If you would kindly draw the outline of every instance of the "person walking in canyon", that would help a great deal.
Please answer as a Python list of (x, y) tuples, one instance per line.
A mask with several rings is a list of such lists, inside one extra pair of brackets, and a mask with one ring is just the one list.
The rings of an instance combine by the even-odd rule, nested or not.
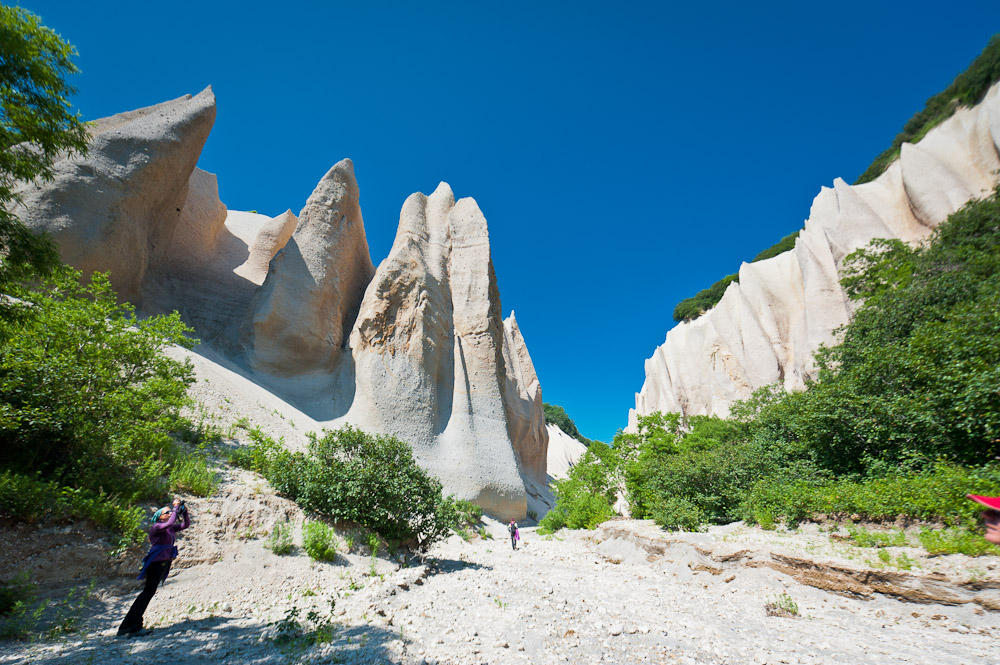
[(514, 519), (511, 519), (508, 527), (511, 539), (512, 546), (513, 550), (517, 550), (517, 541), (520, 540), (518, 527)]
[[(139, 634), (143, 631), (143, 616), (149, 602), (162, 582), (166, 579), (172, 560), (177, 557), (178, 551), (175, 544), (176, 533), (189, 527), (190, 521), (186, 507), (179, 498), (175, 498), (172, 505), (158, 510), (153, 518), (154, 522), (149, 531), (150, 548), (143, 560), (143, 565), (137, 579), (145, 579), (145, 586), (134, 602), (118, 629), (117, 637), (127, 637)], [(177, 524), (178, 516), (183, 516), (183, 524)]]

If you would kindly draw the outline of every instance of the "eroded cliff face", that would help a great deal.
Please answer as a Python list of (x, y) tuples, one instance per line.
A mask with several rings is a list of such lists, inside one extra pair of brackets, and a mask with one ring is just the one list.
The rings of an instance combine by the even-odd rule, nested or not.
[(988, 194), (996, 184), (1000, 158), (1000, 87), (997, 83), (978, 107), (960, 109), (917, 144), (903, 144), (900, 158), (875, 181), (853, 187), (838, 179), (815, 198), (808, 219), (793, 249), (770, 259), (740, 266), (740, 282), (731, 284), (716, 307), (692, 322), (677, 324), (645, 364), (646, 380), (629, 415), (629, 428), (635, 428), (636, 417), (657, 411), (727, 416), (731, 405), (764, 385), (779, 383), (789, 390), (804, 389), (806, 377), (815, 377), (814, 354), (821, 344), (835, 344), (835, 330), (850, 321), (854, 306), (839, 283), (844, 257), (876, 238), (897, 238), (911, 243), (926, 238), (936, 226), (971, 199)]
[(211, 373), (227, 383), (212, 390), (246, 390), (254, 399), (224, 399), (227, 404), (281, 400), (301, 411), (306, 431), (352, 424), (370, 432), (393, 434), (412, 444), (417, 461), (444, 482), (445, 491), (476, 502), (495, 517), (523, 519), (530, 497), (545, 494), (546, 435), (539, 382), (515, 319), (503, 320), (486, 219), (473, 199), (457, 200), (444, 182), (430, 197), (415, 193), (404, 202), (394, 247), (376, 271), (370, 257), (352, 162), (342, 159), (322, 178), (297, 217), (290, 210), (276, 217), (228, 210), (219, 199), (217, 176), (194, 167), (215, 118), (215, 100), (209, 88), (201, 94), (97, 121), (89, 157), (60, 161), (55, 182), (24, 188), (28, 226), (53, 233), (66, 262), (87, 272), (108, 271), (121, 296), (151, 314), (178, 310), (203, 342), (195, 367), (222, 363), (226, 370)]
[(90, 128), (91, 146), (88, 157), (59, 160), (54, 166), (54, 180), (24, 187), (19, 191), (24, 203), (15, 212), (33, 230), (50, 232), (58, 243), (62, 260), (89, 275), (96, 271), (110, 271), (112, 284), (121, 298), (139, 303), (149, 268), (164, 257), (188, 196), (188, 184), (216, 116), (215, 97), (210, 87), (198, 94), (101, 119)]
[(499, 292), (492, 263), (486, 219), (473, 199), (456, 200), (449, 186), (442, 182), (432, 195), (412, 194), (404, 203), (394, 245), (367, 288), (350, 340), (356, 393), (346, 420), (370, 430), (391, 433), (413, 443), (418, 462), (444, 481), (450, 492), (475, 502), (497, 516), (525, 515), (528, 491), (523, 476), (538, 477), (538, 448), (546, 446), (540, 391), (526, 348), (513, 320), (505, 326), (501, 316)]

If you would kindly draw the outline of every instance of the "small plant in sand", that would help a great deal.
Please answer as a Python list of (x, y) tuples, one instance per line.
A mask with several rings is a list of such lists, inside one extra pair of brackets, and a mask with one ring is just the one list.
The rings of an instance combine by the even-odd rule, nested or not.
[(370, 553), (373, 558), (377, 556), (379, 544), (379, 540), (377, 534), (371, 532), (368, 537), (368, 542)]
[(315, 521), (307, 521), (303, 527), (303, 547), (309, 556), (316, 561), (331, 561), (336, 558), (337, 540), (332, 528), (323, 522)]
[(292, 533), (292, 524), (287, 520), (283, 522), (277, 522), (272, 529), (264, 546), (277, 555), (287, 555), (294, 549)]
[(765, 610), (768, 616), (775, 616), (791, 618), (799, 616), (799, 609), (797, 603), (785, 592), (783, 592), (765, 605)]
[(335, 598), (330, 599), (330, 615), (324, 616), (317, 610), (310, 610), (304, 619), (300, 618), (300, 608), (293, 606), (287, 610), (283, 618), (268, 624), (275, 629), (274, 642), (287, 653), (299, 653), (311, 647), (333, 641), (338, 628), (332, 617), (335, 607)]

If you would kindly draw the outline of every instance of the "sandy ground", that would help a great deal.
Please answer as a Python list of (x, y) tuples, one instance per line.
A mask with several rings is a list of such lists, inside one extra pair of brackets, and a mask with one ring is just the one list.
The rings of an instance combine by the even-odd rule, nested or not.
[[(265, 535), (278, 519), (300, 523), (302, 514), (250, 473), (230, 472), (217, 497), (189, 501), (196, 522), (180, 543), (181, 555), (168, 581), (154, 597), (145, 616), (151, 635), (122, 640), (114, 637), (116, 627), (138, 591), (137, 581), (121, 577), (101, 581), (77, 633), (62, 641), (0, 644), (0, 664), (157, 664), (164, 661), (273, 664), (299, 662), (334, 663), (735, 663), (891, 663), (962, 664), (999, 663), (995, 645), (1000, 633), (1000, 612), (986, 611), (973, 599), (1000, 584), (998, 558), (918, 557), (912, 571), (881, 570), (864, 562), (876, 553), (836, 542), (814, 526), (793, 532), (766, 532), (737, 524), (700, 534), (666, 534), (647, 522), (618, 520), (592, 532), (561, 532), (547, 538), (526, 527), (519, 548), (513, 551), (502, 524), (485, 521), (492, 538), (451, 539), (435, 547), (426, 561), (391, 556), (383, 549), (372, 559), (360, 533), (352, 550), (331, 563), (313, 563), (301, 549), (281, 557), (264, 548)], [(864, 575), (873, 586), (888, 575), (899, 588), (918, 588), (932, 578), (938, 592), (956, 594), (959, 605), (908, 602), (856, 587), (846, 596), (816, 571), (849, 569)], [(318, 645), (284, 644), (276, 640), (276, 623), (294, 608), (333, 628), (332, 641)], [(765, 606), (784, 594), (798, 606), (798, 617), (769, 616)]]

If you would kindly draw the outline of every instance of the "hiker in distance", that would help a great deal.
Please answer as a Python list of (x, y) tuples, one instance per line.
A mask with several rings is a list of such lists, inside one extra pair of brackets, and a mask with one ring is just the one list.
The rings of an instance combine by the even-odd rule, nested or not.
[[(127, 637), (144, 633), (142, 625), (144, 612), (160, 584), (166, 579), (172, 560), (177, 557), (178, 551), (175, 545), (176, 533), (189, 527), (190, 521), (186, 507), (179, 498), (175, 498), (171, 506), (161, 508), (153, 516), (153, 524), (149, 530), (150, 549), (144, 558), (142, 568), (137, 579), (145, 579), (145, 586), (134, 602), (118, 630), (117, 637)], [(183, 524), (177, 523), (179, 517), (183, 517)]]
[(517, 541), (520, 540), (518, 527), (514, 519), (511, 519), (508, 527), (511, 539), (512, 548), (515, 550), (517, 549)]

